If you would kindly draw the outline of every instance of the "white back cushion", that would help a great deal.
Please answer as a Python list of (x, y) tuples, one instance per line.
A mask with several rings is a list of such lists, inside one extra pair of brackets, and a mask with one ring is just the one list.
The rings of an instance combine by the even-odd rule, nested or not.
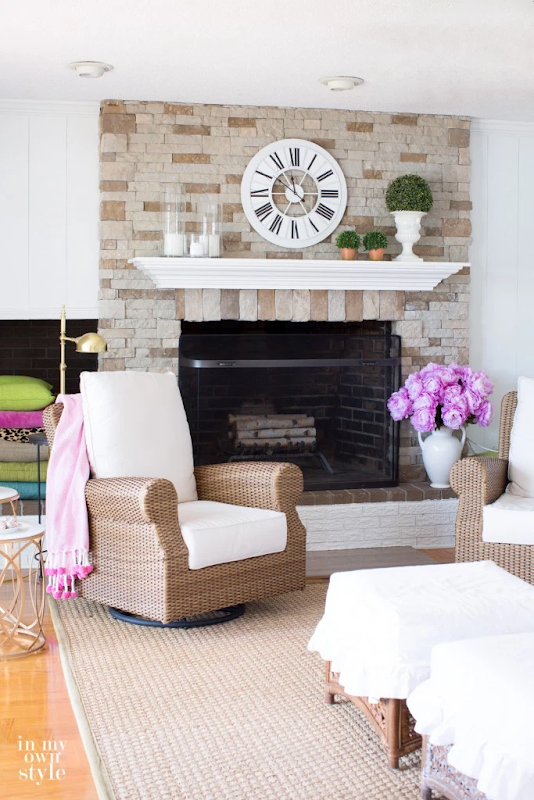
[(521, 376), (518, 380), (518, 403), (511, 432), (508, 476), (510, 481), (506, 492), (519, 497), (529, 497), (534, 498), (534, 380)]
[(189, 502), (197, 499), (190, 432), (175, 374), (169, 372), (164, 374), (129, 371), (117, 372), (83, 372), (80, 377), (80, 388), (82, 396), (85, 433), (89, 459), (93, 475), (98, 478), (125, 477), (152, 478), (167, 478), (174, 484), (180, 502)]

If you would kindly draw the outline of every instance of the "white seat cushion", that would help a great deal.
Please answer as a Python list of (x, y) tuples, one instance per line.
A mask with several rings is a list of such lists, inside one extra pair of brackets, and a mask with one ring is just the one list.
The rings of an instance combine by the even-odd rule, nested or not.
[(518, 401), (510, 437), (509, 464), (508, 477), (510, 482), (507, 488), (507, 493), (517, 496), (534, 498), (534, 380), (521, 376), (518, 380)]
[(189, 568), (194, 570), (213, 565), (242, 560), (253, 557), (285, 551), (287, 540), (287, 521), (284, 513), (269, 510), (245, 507), (210, 501), (198, 501), (179, 504), (179, 519), (182, 535), (189, 552)]
[(527, 497), (519, 497), (512, 494), (505, 493), (492, 504), (483, 507), (483, 529), (482, 540), (489, 543), (502, 543), (524, 545), (534, 545), (534, 499)]
[(82, 396), (85, 434), (92, 474), (98, 478), (132, 477), (145, 478), (166, 478), (175, 485), (179, 502), (195, 501), (197, 497), (190, 432), (175, 374), (169, 372), (164, 374), (129, 371), (116, 372), (83, 372), (80, 377), (80, 388)]
[(408, 705), (416, 720), (416, 730), (428, 736), (433, 744), (447, 746), (453, 744), (448, 756), (449, 764), (478, 781), (478, 789), (493, 800), (531, 800), (534, 796), (534, 730), (532, 723), (534, 712), (534, 686), (532, 680), (532, 666), (534, 662), (534, 634), (524, 633), (480, 638), (437, 645), (433, 650), (431, 658), (431, 677), (417, 688), (408, 699)]
[(441, 642), (505, 633), (534, 632), (534, 587), (501, 569), (491, 561), (381, 569), (332, 574), (327, 595), (325, 612), (309, 644), (309, 649), (318, 651), (324, 660), (332, 661), (333, 670), (340, 673), (340, 682), (349, 694), (374, 698), (406, 698), (415, 687), (429, 676), (431, 647)]

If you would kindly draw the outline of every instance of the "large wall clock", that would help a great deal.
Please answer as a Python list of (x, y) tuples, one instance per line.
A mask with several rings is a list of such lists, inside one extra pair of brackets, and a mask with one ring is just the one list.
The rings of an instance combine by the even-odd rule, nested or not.
[(303, 248), (319, 243), (331, 234), (339, 224), (346, 208), (347, 194), (345, 178), (337, 161), (323, 148), (309, 141), (297, 139), (286, 139), (267, 145), (254, 156), (245, 170), (241, 185), (241, 199), (246, 216), (253, 227), (262, 237), (271, 242), (289, 248)]

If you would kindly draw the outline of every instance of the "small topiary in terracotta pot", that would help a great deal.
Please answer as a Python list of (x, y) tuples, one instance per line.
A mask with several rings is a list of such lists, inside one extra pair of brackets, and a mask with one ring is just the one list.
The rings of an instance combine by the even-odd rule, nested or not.
[(363, 239), (364, 248), (369, 254), (369, 259), (375, 261), (379, 261), (383, 260), (384, 251), (388, 245), (388, 240), (385, 234), (380, 231), (373, 231), (366, 233)]
[(340, 249), (342, 260), (355, 260), (357, 252), (361, 244), (360, 236), (354, 230), (345, 230), (338, 235), (336, 239), (336, 246)]

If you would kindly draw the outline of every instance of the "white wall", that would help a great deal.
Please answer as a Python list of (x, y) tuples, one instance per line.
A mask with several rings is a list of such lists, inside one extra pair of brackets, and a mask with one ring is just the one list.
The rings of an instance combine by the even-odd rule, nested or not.
[(496, 408), (494, 421), (490, 429), (470, 428), (470, 438), (488, 448), (497, 444), (499, 408), (503, 394), (515, 388), (520, 375), (534, 376), (534, 124), (473, 120), (471, 141), (472, 177), (471, 185), (473, 238), (470, 254), (472, 282), (471, 287), (471, 365), (487, 370), (496, 387), (493, 398)]
[(59, 317), (61, 305), (66, 303), (69, 318), (98, 318), (98, 218), (99, 214), (98, 153), (98, 103), (45, 102), (0, 100), (0, 239), (3, 251), (0, 260), (0, 319), (53, 319)]

